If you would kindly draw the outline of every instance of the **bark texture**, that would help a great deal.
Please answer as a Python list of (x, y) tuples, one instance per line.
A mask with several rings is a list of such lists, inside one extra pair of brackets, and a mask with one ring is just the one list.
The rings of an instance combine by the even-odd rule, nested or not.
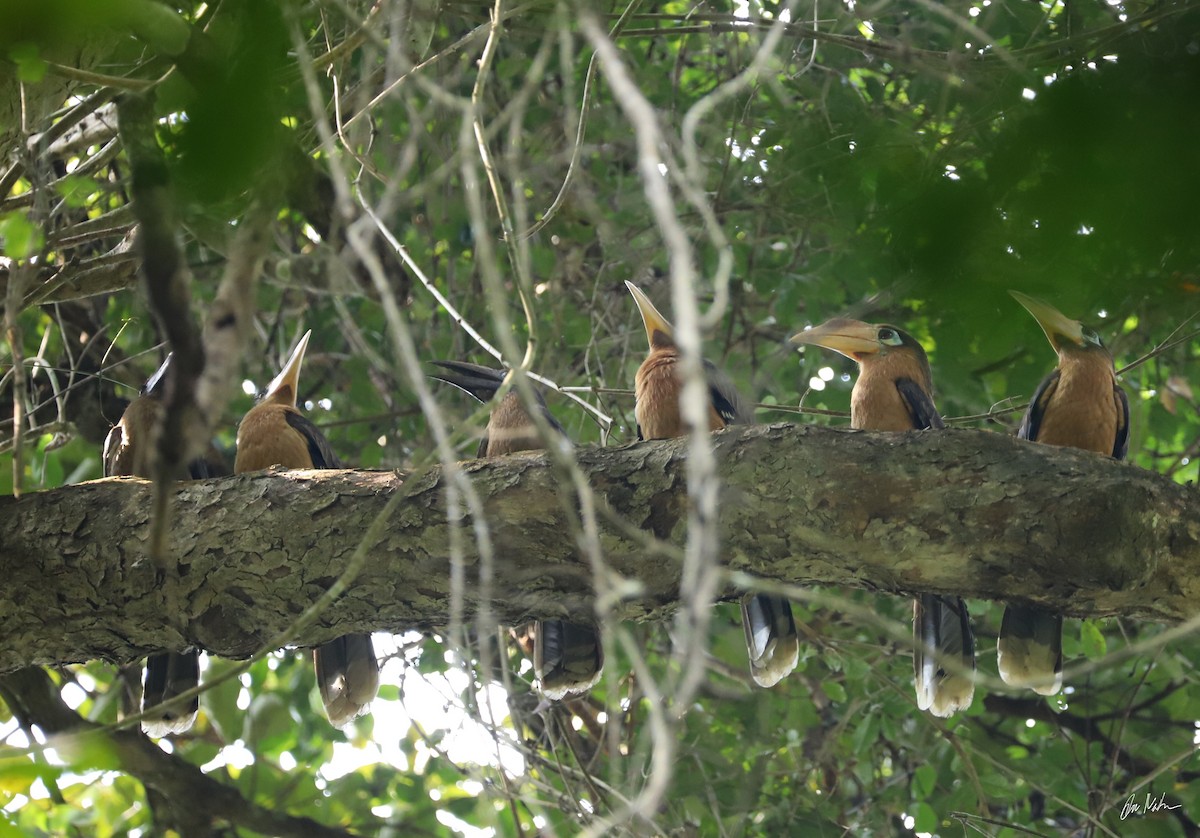
[[(783, 582), (863, 588), (896, 593), (931, 592), (1041, 604), (1075, 616), (1124, 615), (1173, 623), (1200, 609), (1200, 497), (1195, 489), (1107, 458), (972, 430), (886, 434), (773, 424), (714, 434), (723, 483), (720, 530), (727, 567)], [(167, 597), (147, 556), (150, 483), (118, 477), (0, 501), (0, 570), (7, 582), (0, 593), (0, 669), (103, 658), (124, 663), (151, 651), (196, 645), (226, 657), (245, 656), (288, 624), (336, 580), (369, 524), (396, 491), (404, 497), (350, 590), (293, 642), (308, 646), (348, 632), (434, 628), (450, 618), (450, 522), (446, 516), (444, 474), (438, 468), (408, 479), (389, 471), (274, 471), (182, 485), (176, 492), (169, 548), (179, 565), (176, 597)], [(482, 498), (497, 560), (489, 604), (499, 621), (588, 614), (593, 610), (592, 568), (578, 553), (570, 522), (578, 503), (544, 454), (460, 464)], [(581, 449), (576, 454), (602, 507), (601, 543), (610, 568), (639, 585), (641, 594), (615, 604), (614, 618), (660, 619), (676, 602), (686, 513), (684, 440)], [(464, 611), (470, 617), (481, 603), (479, 554), (471, 521), (460, 515), (468, 591)], [(184, 608), (168, 614), (163, 603), (174, 599)], [(650, 549), (646, 533), (667, 543)]]

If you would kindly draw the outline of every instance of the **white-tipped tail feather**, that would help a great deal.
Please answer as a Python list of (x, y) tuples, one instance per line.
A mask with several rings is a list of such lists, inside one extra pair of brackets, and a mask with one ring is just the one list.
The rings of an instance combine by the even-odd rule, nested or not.
[(328, 719), (334, 727), (341, 728), (367, 711), (379, 688), (379, 671), (370, 635), (355, 634), (340, 637), (313, 650), (318, 686)]
[(973, 699), (975, 662), (973, 638), (966, 603), (961, 599), (924, 594), (914, 600), (914, 672), (918, 708), (938, 717), (945, 718), (969, 707)]
[(741, 603), (743, 623), (752, 676), (758, 685), (764, 687), (772, 687), (796, 668), (799, 656), (799, 640), (789, 601), (782, 597), (763, 594), (751, 594), (744, 597)]
[(1011, 686), (1029, 688), (1042, 695), (1054, 695), (1060, 691), (1062, 684), (1062, 615), (1040, 609), (1009, 606), (1004, 612), (998, 646), (998, 670), (1003, 681)]

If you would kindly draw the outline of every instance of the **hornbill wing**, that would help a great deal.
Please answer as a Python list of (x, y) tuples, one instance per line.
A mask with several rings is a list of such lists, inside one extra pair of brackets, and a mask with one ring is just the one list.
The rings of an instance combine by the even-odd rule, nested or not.
[[(141, 706), (145, 716), (140, 725), (149, 736), (158, 737), (184, 732), (193, 725), (198, 708), (198, 696), (163, 708), (158, 705), (199, 685), (199, 653), (193, 649), (185, 652), (168, 652), (149, 655), (146, 661)], [(143, 389), (143, 394), (129, 404), (121, 419), (106, 436), (103, 454), (105, 476), (149, 476), (154, 425), (159, 419), (160, 407), (159, 396), (171, 359), (170, 354)], [(207, 466), (201, 459), (188, 465), (187, 476), (196, 479), (209, 476)]]
[[(1028, 687), (1043, 695), (1053, 695), (1059, 692), (1062, 682), (1062, 614), (1033, 607), (1007, 605), (1003, 615), (997, 650), (998, 671), (1003, 681), (1011, 686)], [(1047, 410), (1057, 390), (1061, 375), (1056, 368), (1040, 382), (1023, 417), (1018, 432), (1018, 438), (1036, 441)]]
[[(319, 429), (296, 409), (296, 397), (301, 366), (311, 332), (303, 335), (279, 374), (271, 383), (263, 400), (246, 414), (238, 430), (238, 455), (234, 471), (240, 473), (275, 464), (288, 468), (341, 468), (342, 464)], [(340, 637), (316, 648), (313, 653), (319, 687), (327, 715), (334, 726), (340, 727), (367, 710), (378, 689), (378, 666), (369, 634), (354, 634)]]
[[(871, 324), (845, 318), (836, 318), (793, 336), (791, 342), (824, 346), (856, 361), (861, 369), (852, 397), (852, 427), (865, 430), (941, 429), (945, 426), (932, 398), (932, 378), (926, 353), (920, 343), (907, 332), (887, 324)], [(971, 704), (974, 688), (974, 640), (965, 603), (961, 598), (923, 594), (914, 599), (913, 641), (915, 684), (918, 707), (944, 717)], [(953, 660), (958, 665), (947, 671), (946, 662)]]
[(746, 406), (739, 393), (726, 375), (709, 360), (703, 359), (703, 366), (712, 406), (725, 424), (753, 424), (753, 414)]
[[(539, 690), (547, 698), (555, 700), (590, 689), (600, 678), (604, 661), (602, 644), (595, 625), (548, 618), (526, 624), (513, 631), (523, 651), (532, 659)], [(492, 450), (490, 433), (484, 433), (477, 450), (477, 458), (500, 456), (518, 450), (536, 450), (544, 446), (517, 392), (511, 390), (506, 397), (493, 405), (488, 429), (495, 428), (499, 438), (496, 452)], [(509, 372), (469, 363), (453, 361), (435, 361), (431, 363), (447, 371), (434, 373), (431, 377), (459, 388), (481, 402), (494, 401)], [(537, 406), (548, 425), (565, 439), (569, 439), (566, 431), (549, 410), (540, 388), (534, 388)]]
[[(293, 410), (288, 410), (283, 413), (288, 425), (303, 437), (309, 453), (312, 463), (309, 467), (319, 469), (337, 469), (343, 467), (341, 461), (332, 450), (328, 441), (314, 423), (302, 414)], [(305, 466), (295, 466), (287, 464), (280, 464), (290, 468), (302, 468)]]
[(1023, 417), (1017, 433), (1019, 438), (1036, 441), (1038, 437), (1042, 421), (1049, 405), (1056, 392), (1060, 378), (1060, 371), (1056, 368), (1042, 380), (1037, 388)]
[[(966, 603), (959, 597), (946, 597), (930, 594), (920, 594), (914, 601), (914, 674), (918, 708), (943, 719), (969, 707), (973, 699), (975, 662), (974, 639)], [(929, 393), (911, 378), (903, 377), (896, 380), (895, 385), (909, 412), (915, 429), (943, 429), (945, 425)], [(947, 668), (946, 661), (954, 661), (957, 667)]]
[(914, 428), (918, 430), (937, 429), (943, 429), (945, 425), (931, 397), (917, 382), (910, 378), (900, 378), (896, 380), (895, 385), (905, 403), (912, 419)]
[(975, 670), (974, 639), (965, 602), (960, 598), (921, 593), (914, 601), (914, 672), (918, 707), (944, 719), (971, 706), (974, 689), (973, 674)]
[[(781, 596), (769, 594), (749, 594), (741, 599), (742, 620), (752, 677), (759, 686), (771, 687), (788, 675), (798, 664), (800, 642), (789, 600)], [(753, 415), (728, 377), (706, 358), (703, 363), (713, 409), (725, 424), (753, 424)]]
[[(443, 368), (447, 372), (434, 372), (430, 377), (452, 385), (465, 392), (481, 403), (485, 403), (492, 400), (503, 384), (508, 374), (508, 370), (499, 370), (467, 362), (449, 361), (433, 361), (434, 365)], [(550, 411), (540, 387), (534, 387), (534, 394), (539, 411), (549, 426), (557, 433), (566, 439), (567, 434), (562, 425)], [(489, 439), (486, 433), (481, 440), (477, 452), (478, 459), (489, 455)]]
[(123, 462), (122, 452), (125, 447), (124, 430), (122, 424), (118, 423), (112, 427), (106, 436), (103, 448), (102, 458), (105, 477), (128, 475), (131, 467)]
[(1123, 389), (1114, 381), (1114, 398), (1116, 402), (1118, 421), (1117, 430), (1112, 455), (1116, 459), (1121, 460), (1125, 459), (1128, 449), (1129, 427), (1130, 414), (1128, 398)]
[(205, 479), (215, 476), (213, 466), (205, 457), (200, 457), (195, 459), (188, 463), (187, 469), (189, 478), (194, 480)]
[[(342, 728), (356, 717), (365, 713), (378, 690), (379, 682), (378, 664), (370, 634), (343, 635), (312, 650), (320, 694), (330, 723), (337, 728)], [(284, 414), (288, 425), (305, 439), (313, 468), (341, 468), (342, 464), (319, 429), (302, 414), (288, 409)]]
[[(678, 376), (678, 351), (674, 341), (672, 327), (642, 291), (627, 280), (626, 285), (636, 303), (646, 330), (649, 353), (639, 368), (635, 378), (637, 437), (642, 442), (646, 437), (645, 421), (652, 438), (660, 438), (682, 435), (687, 432), (679, 412), (679, 394), (683, 383)], [(799, 641), (789, 602), (786, 598), (767, 594), (747, 594), (742, 601), (742, 618), (752, 677), (761, 686), (771, 686), (788, 674), (798, 663)], [(718, 430), (731, 424), (753, 424), (753, 414), (743, 401), (728, 377), (711, 361), (703, 359), (703, 370), (710, 397), (710, 430)]]

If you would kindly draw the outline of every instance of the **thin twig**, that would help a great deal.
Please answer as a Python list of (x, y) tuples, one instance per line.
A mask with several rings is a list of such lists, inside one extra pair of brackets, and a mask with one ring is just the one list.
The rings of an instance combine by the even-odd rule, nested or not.
[(1116, 375), (1120, 376), (1142, 365), (1153, 358), (1180, 344), (1189, 342), (1200, 336), (1200, 330), (1194, 331), (1182, 337), (1172, 340), (1171, 336), (1175, 335), (1186, 324), (1198, 316), (1200, 312), (1195, 312), (1176, 327), (1166, 339), (1144, 355), (1116, 371)]

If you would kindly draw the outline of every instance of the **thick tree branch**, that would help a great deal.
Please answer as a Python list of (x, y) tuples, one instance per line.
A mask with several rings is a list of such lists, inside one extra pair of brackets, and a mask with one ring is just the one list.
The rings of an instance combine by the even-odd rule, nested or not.
[[(1078, 616), (1126, 615), (1170, 622), (1192, 616), (1200, 599), (1200, 507), (1195, 490), (1129, 465), (1082, 452), (1046, 447), (976, 430), (878, 434), (775, 424), (724, 432), (713, 436), (723, 483), (720, 528), (723, 562), (733, 569), (800, 585), (833, 585), (893, 592), (956, 592), (968, 597), (1039, 603)], [(0, 645), (0, 672), (27, 665), (104, 658), (124, 663), (154, 649), (195, 644), (227, 657), (245, 656), (286, 625), (336, 579), (369, 523), (394, 491), (405, 493), (400, 512), (343, 599), (295, 642), (310, 645), (352, 631), (428, 628), (444, 624), (449, 614), (448, 534), (441, 473), (436, 470), (407, 481), (391, 472), (342, 471), (265, 473), (181, 485), (168, 552), (179, 561), (180, 613), (164, 610), (166, 598), (146, 557), (149, 484), (132, 478), (99, 481), (0, 502), (0, 610), (6, 615)], [(471, 464), (467, 469), (485, 503), (499, 563), (491, 609), (501, 620), (592, 612), (591, 570), (576, 554), (554, 471), (536, 454)], [(680, 570), (676, 547), (647, 551), (641, 530), (680, 545), (686, 520), (685, 441), (578, 450), (580, 466), (609, 512), (600, 535), (611, 567), (640, 585), (641, 595), (615, 606), (619, 618), (660, 618), (676, 604)], [(470, 610), (479, 606), (475, 592), (468, 591)]]

